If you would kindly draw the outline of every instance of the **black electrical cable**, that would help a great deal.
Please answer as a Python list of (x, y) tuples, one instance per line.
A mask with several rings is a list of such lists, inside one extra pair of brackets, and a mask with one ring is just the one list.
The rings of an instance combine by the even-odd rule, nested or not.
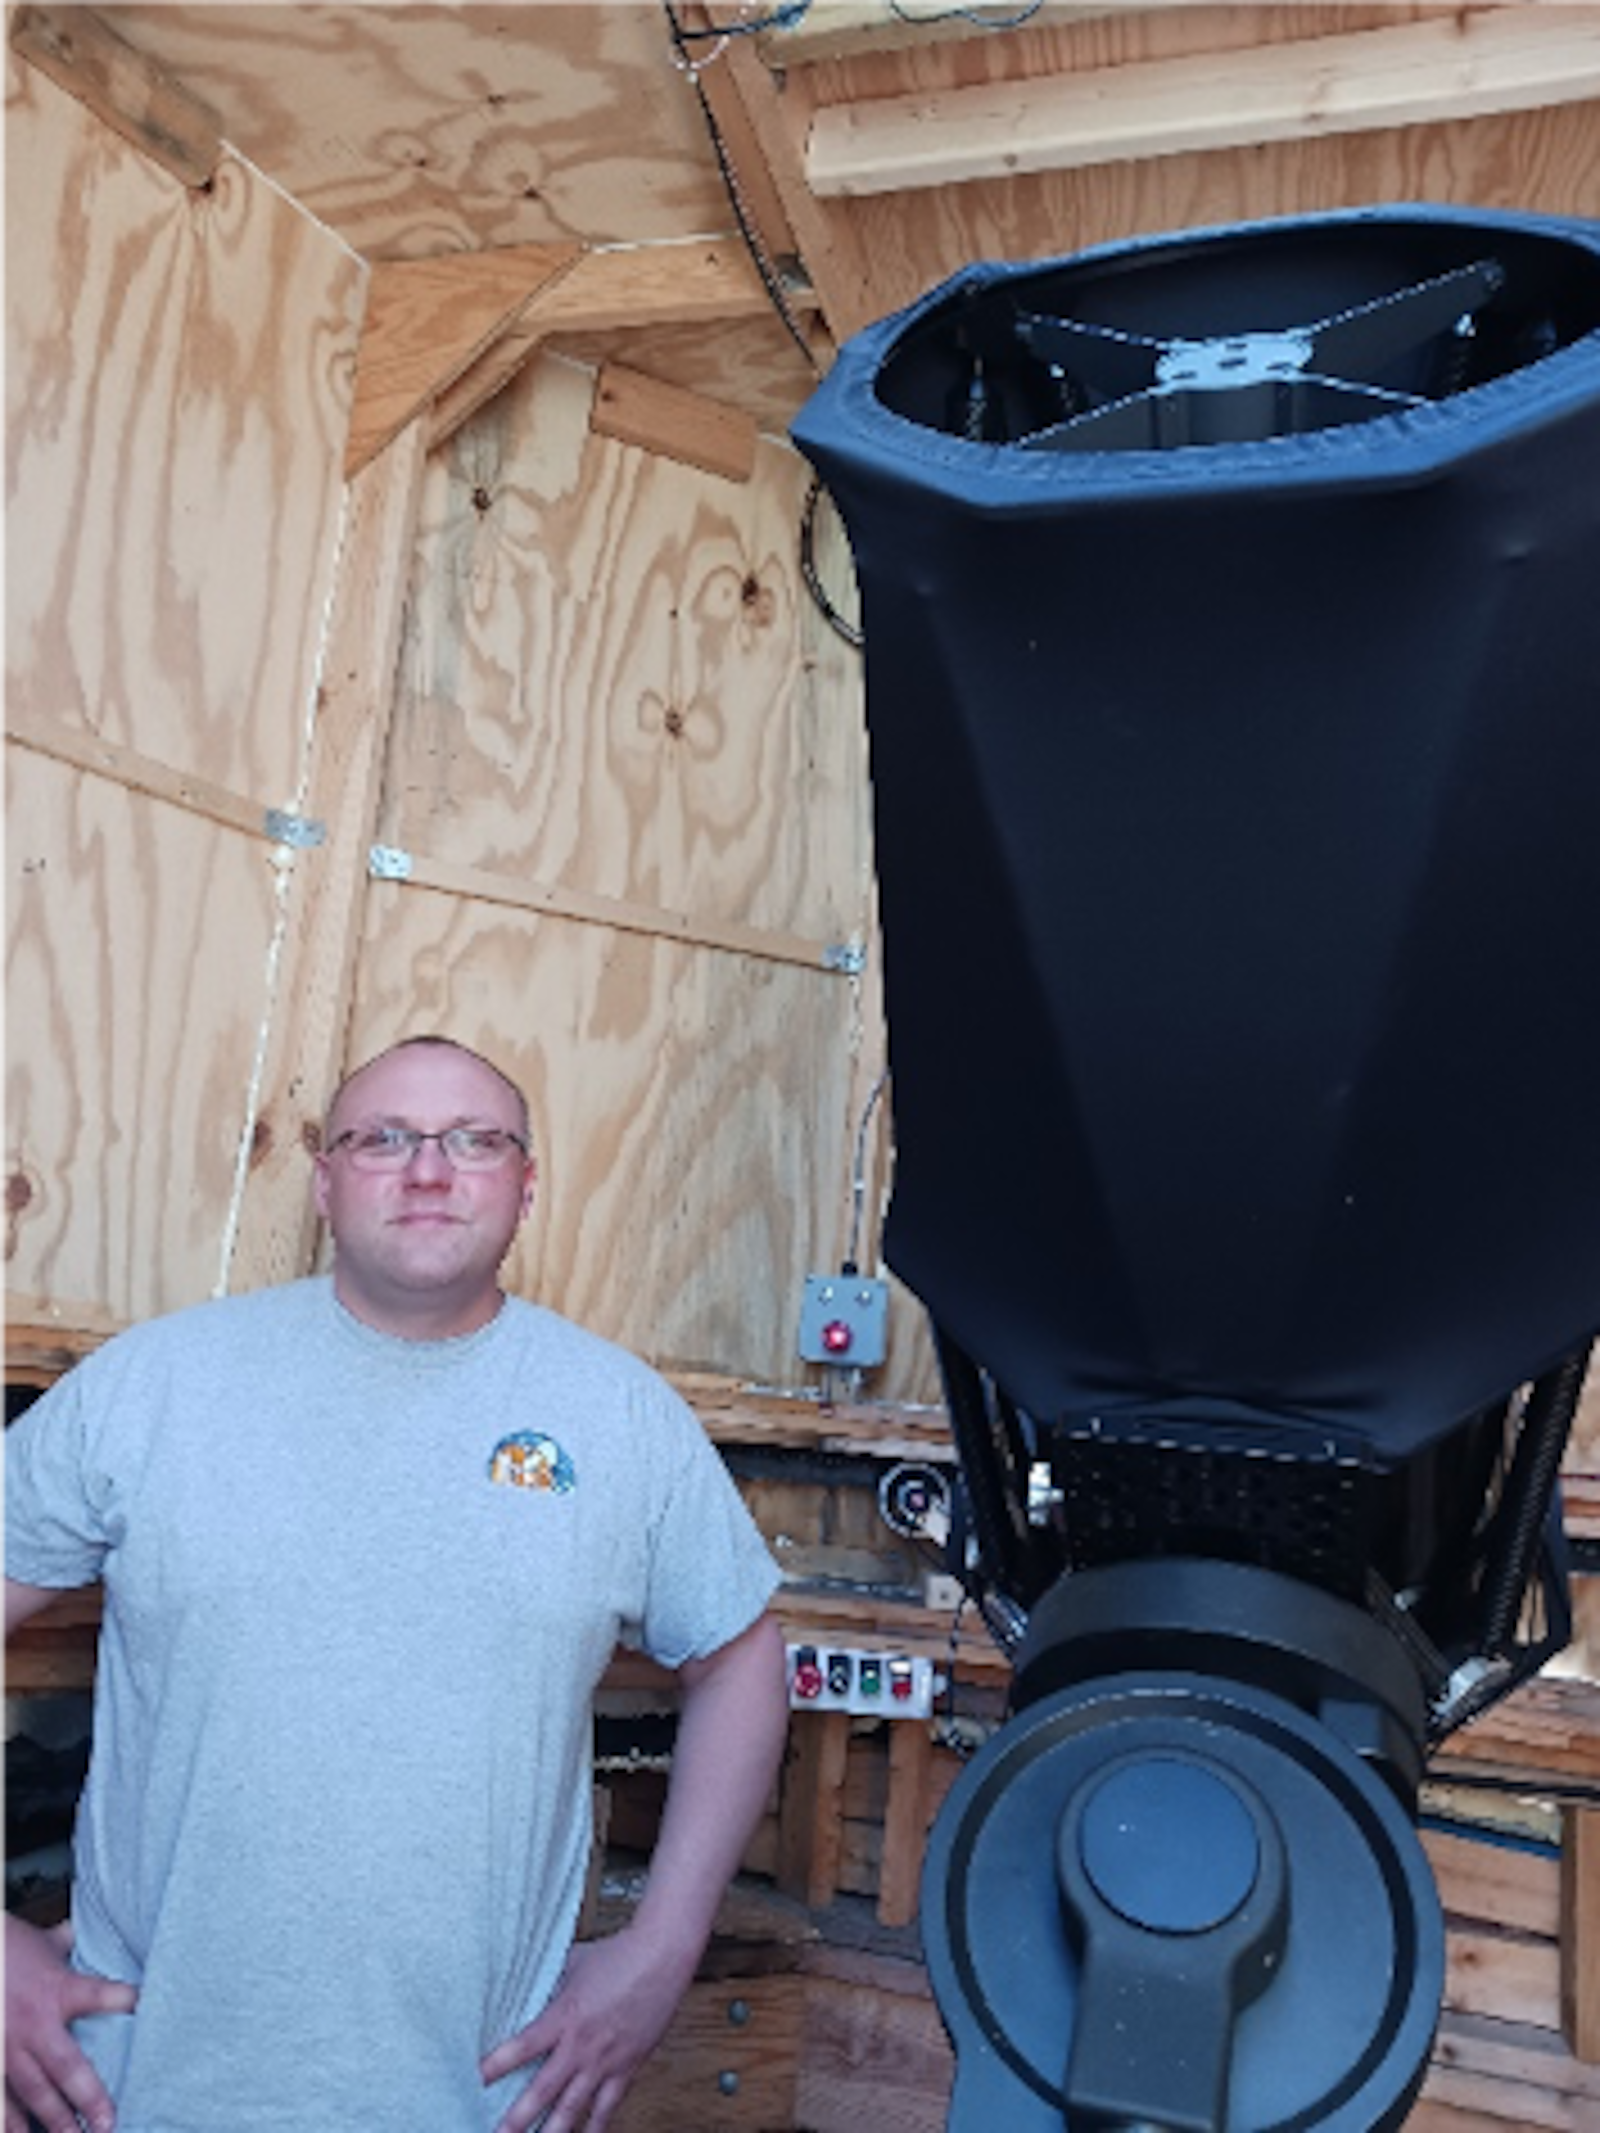
[(733, 36), (758, 34), (769, 29), (790, 29), (798, 25), (810, 10), (813, 0), (788, 0), (788, 4), (779, 6), (761, 18), (708, 26), (701, 29), (681, 29), (681, 42), (718, 42)]
[[(744, 206), (731, 157), (689, 49), (690, 44), (769, 27), (790, 27), (806, 13), (811, 0), (796, 0), (795, 6), (777, 9), (761, 20), (721, 29), (689, 30), (682, 25), (672, 0), (660, 0), (679, 63), (694, 89), (717, 165), (743, 241), (782, 324), (816, 374), (821, 375), (821, 366), (788, 302), (781, 281)], [(815, 563), (815, 515), (822, 484), (814, 479), (803, 507), (800, 534), (800, 561), (803, 580), (815, 604), (833, 629), (856, 650), (863, 646), (863, 633), (842, 614), (823, 588)]]
[(1000, 18), (984, 15), (969, 7), (944, 8), (928, 13), (911, 12), (902, 5), (900, 0), (889, 0), (890, 11), (897, 19), (908, 24), (930, 24), (959, 19), (985, 30), (1004, 30), (1022, 26), (1040, 12), (1045, 0), (1032, 0), (1011, 16)]
[(823, 487), (819, 477), (813, 477), (802, 511), (800, 537), (800, 560), (803, 579), (815, 603), (832, 628), (846, 643), (859, 650), (864, 644), (864, 634), (859, 626), (849, 621), (832, 601), (822, 584), (815, 562), (815, 518)]
[(699, 78), (699, 69), (688, 48), (691, 39), (708, 33), (685, 31), (672, 0), (661, 0), (678, 62), (694, 89), (707, 130), (712, 150), (742, 238), (769, 297), (784, 326), (812, 368), (820, 376), (820, 365), (786, 298), (779, 275), (767, 255), (741, 197), (737, 177), (720, 126)]

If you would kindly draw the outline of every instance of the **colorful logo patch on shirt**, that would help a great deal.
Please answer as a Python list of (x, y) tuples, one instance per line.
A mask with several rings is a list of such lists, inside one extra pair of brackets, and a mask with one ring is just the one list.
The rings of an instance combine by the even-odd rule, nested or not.
[(552, 1437), (536, 1432), (520, 1432), (503, 1437), (493, 1451), (488, 1468), (488, 1478), (492, 1483), (556, 1494), (570, 1493), (576, 1487), (576, 1473), (570, 1457)]

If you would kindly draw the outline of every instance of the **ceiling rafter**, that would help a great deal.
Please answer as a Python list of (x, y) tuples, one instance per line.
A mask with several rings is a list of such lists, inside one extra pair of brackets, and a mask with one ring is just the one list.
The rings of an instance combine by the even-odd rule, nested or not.
[(815, 112), (804, 156), (805, 183), (824, 201), (1339, 133), (1381, 130), (1580, 102), (1600, 95), (1600, 7), (1539, 4), (1464, 9), (1439, 18), (1205, 55), (1125, 64), (1083, 72), (829, 106)]

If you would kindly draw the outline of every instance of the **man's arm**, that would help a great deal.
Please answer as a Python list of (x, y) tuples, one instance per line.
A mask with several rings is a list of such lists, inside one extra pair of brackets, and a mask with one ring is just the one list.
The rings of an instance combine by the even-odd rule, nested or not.
[(59, 1596), (41, 1585), (21, 1585), (13, 1578), (0, 1578), (0, 1645), (41, 1609)]
[(502, 2121), (497, 2133), (522, 2133), (536, 2124), (549, 2133), (602, 2133), (640, 2065), (662, 2036), (699, 1963), (721, 1900), (766, 1806), (785, 1745), (788, 1709), (784, 1645), (776, 1621), (765, 1615), (727, 1646), (680, 1669), (681, 1710), (663, 1819), (643, 1897), (630, 1924), (612, 1937), (575, 1947), (557, 1994), (533, 2024), (498, 2047), (483, 2063), (486, 2083), (541, 2057), (545, 2063)]
[[(49, 2133), (78, 2133), (80, 2116), (93, 2133), (110, 2133), (115, 2115), (103, 2085), (72, 2036), (68, 2024), (87, 2014), (131, 2011), (138, 2001), (135, 1987), (78, 1974), (69, 1967), (70, 1927), (45, 1932), (9, 1914), (5, 1922), (5, 2133), (27, 2133), (29, 2113)], [(5, 1637), (57, 1597), (55, 1591), (5, 1579)]]

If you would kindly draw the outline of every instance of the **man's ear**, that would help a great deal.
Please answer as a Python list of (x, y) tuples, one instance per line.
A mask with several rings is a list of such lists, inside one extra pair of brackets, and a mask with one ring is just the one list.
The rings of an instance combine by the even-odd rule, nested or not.
[(329, 1212), (328, 1203), (329, 1190), (327, 1157), (319, 1153), (313, 1159), (313, 1188), (314, 1206), (319, 1216), (326, 1218)]

